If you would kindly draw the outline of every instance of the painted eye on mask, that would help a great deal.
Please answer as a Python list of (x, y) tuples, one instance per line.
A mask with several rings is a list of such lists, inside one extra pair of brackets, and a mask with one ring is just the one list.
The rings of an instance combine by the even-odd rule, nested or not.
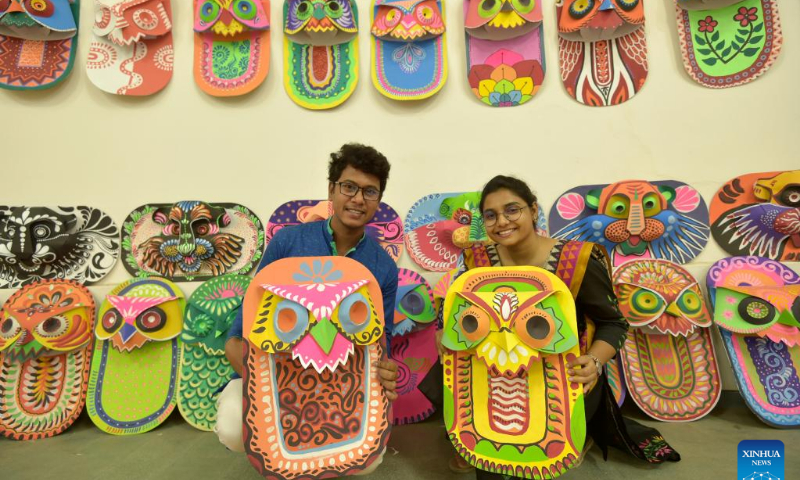
[(54, 315), (38, 325), (35, 330), (40, 336), (48, 338), (62, 335), (67, 329), (69, 325), (69, 322), (66, 317), (59, 315)]
[(298, 303), (285, 299), (276, 306), (274, 314), (274, 329), (278, 338), (286, 344), (290, 344), (297, 340), (306, 330), (309, 320), (308, 310)]
[(699, 312), (702, 307), (702, 303), (700, 297), (694, 292), (690, 290), (686, 290), (683, 294), (681, 294), (677, 301), (678, 306), (681, 311), (690, 314), (695, 314)]
[[(236, 0), (234, 4), (234, 12), (236, 16), (244, 20), (251, 20), (255, 18), (258, 12), (256, 6), (252, 0)], [(206, 223), (206, 228), (209, 225)]]
[(18, 335), (21, 329), (20, 325), (15, 318), (11, 317), (7, 317), (0, 325), (0, 336), (5, 340), (9, 340), (13, 338)]
[(800, 322), (800, 296), (798, 296), (794, 301), (792, 305), (790, 310), (796, 321)]
[(398, 24), (402, 16), (398, 9), (393, 9), (384, 16), (387, 27), (393, 27)]
[(300, 2), (296, 8), (296, 15), (301, 22), (310, 18), (313, 12), (313, 7), (310, 1), (304, 1)]
[(471, 306), (467, 310), (463, 312), (458, 320), (458, 326), (467, 341), (473, 344), (481, 340), (488, 335), (490, 326), (490, 320), (485, 312), (475, 306)]
[(481, 0), (479, 5), (478, 10), (479, 15), (483, 18), (491, 18), (498, 14), (502, 8), (503, 2), (502, 0)]
[(742, 300), (738, 306), (738, 312), (742, 319), (748, 323), (759, 326), (769, 324), (774, 319), (775, 313), (775, 307), (764, 300), (757, 297), (749, 296)]
[(39, 17), (49, 17), (53, 15), (55, 8), (51, 2), (47, 0), (25, 0), (24, 5), (27, 12), (34, 16)]
[(339, 19), (343, 14), (343, 10), (341, 4), (337, 0), (333, 0), (326, 3), (325, 9), (327, 16), (333, 19)]
[(593, 10), (595, 4), (595, 0), (576, 0), (569, 6), (569, 13), (572, 18), (577, 19), (582, 19), (589, 13)]
[(630, 304), (633, 311), (641, 316), (654, 315), (660, 312), (664, 304), (664, 300), (657, 294), (651, 291), (641, 288), (632, 295)]
[(531, 12), (534, 8), (536, 4), (534, 0), (511, 0), (512, 5), (514, 9), (518, 12), (522, 14), (526, 14)]
[(644, 211), (644, 215), (649, 217), (660, 213), (661, 208), (658, 196), (654, 193), (651, 193), (644, 196), (642, 204)]
[(137, 317), (135, 323), (138, 329), (143, 332), (148, 332), (148, 333), (157, 331), (164, 327), (166, 320), (166, 314), (160, 307), (152, 307)]
[(407, 293), (401, 300), (399, 306), (401, 311), (405, 314), (415, 316), (419, 315), (425, 311), (426, 303), (427, 303), (423, 297), (422, 293), (416, 289)]
[(201, 20), (205, 23), (209, 23), (214, 21), (218, 17), (220, 13), (220, 8), (219, 4), (213, 1), (206, 1), (202, 6), (200, 10), (200, 16)]
[(123, 317), (116, 309), (112, 308), (106, 311), (101, 320), (101, 326), (104, 331), (110, 334), (112, 334), (117, 331), (123, 322)]
[(632, 10), (639, 4), (639, 0), (617, 0), (617, 3), (619, 7), (623, 10), (627, 12)]
[(356, 292), (343, 300), (338, 307), (338, 320), (345, 332), (349, 334), (357, 334), (364, 330), (369, 323), (372, 312), (369, 303), (363, 294)]
[(616, 218), (627, 218), (630, 204), (630, 200), (626, 197), (614, 195), (605, 210), (605, 213), (610, 216)]
[(470, 225), (471, 223), (472, 217), (471, 213), (467, 210), (463, 209), (457, 209), (453, 216), (454, 220), (463, 225)]
[(52, 233), (50, 226), (45, 224), (37, 224), (31, 229), (34, 239), (45, 239), (50, 237)]
[(779, 198), (781, 203), (786, 206), (793, 207), (800, 207), (800, 186), (790, 186), (781, 191)]
[(524, 313), (515, 320), (514, 327), (515, 331), (520, 339), (524, 341), (527, 345), (533, 348), (542, 348), (549, 344), (555, 332), (555, 322), (549, 313), (539, 309), (533, 309)]
[(432, 8), (428, 6), (424, 6), (417, 11), (417, 17), (420, 22), (424, 24), (428, 23), (432, 20), (434, 16), (434, 12)]

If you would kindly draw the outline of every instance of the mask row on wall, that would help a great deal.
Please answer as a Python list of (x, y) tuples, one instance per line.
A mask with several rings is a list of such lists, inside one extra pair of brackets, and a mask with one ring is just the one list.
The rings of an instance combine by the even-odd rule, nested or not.
[[(557, 0), (558, 48), (562, 82), (569, 95), (586, 106), (605, 106), (623, 103), (638, 93), (646, 81), (648, 66), (643, 0)], [(764, 73), (777, 58), (783, 41), (776, 0), (675, 0), (679, 45), (687, 73), (700, 84), (714, 89), (746, 84)], [(534, 97), (545, 78), (544, 25), (540, 0), (464, 0), (468, 82), (476, 97), (487, 105), (498, 107), (521, 105)], [(342, 104), (353, 92), (359, 79), (358, 8), (353, 0), (286, 0), (283, 6), (283, 73), (285, 90), (294, 102), (308, 109), (329, 109)], [(101, 0), (96, 3), (96, 15), (86, 68), (92, 84), (114, 95), (148, 96), (163, 89), (172, 78), (173, 62), (171, 0)], [(374, 0), (371, 9), (371, 75), (374, 86), (384, 95), (395, 100), (421, 100), (438, 93), (448, 77), (444, 2), (440, 0)], [(270, 55), (270, 0), (194, 0), (194, 78), (200, 89), (211, 96), (240, 96), (258, 87), (268, 74)], [(76, 56), (79, 0), (3, 0), (0, 4), (0, 88), (39, 89), (53, 87), (69, 74)]]
[[(250, 274), (257, 267), (266, 245), (282, 227), (327, 219), (333, 214), (330, 201), (298, 200), (279, 205), (265, 226), (249, 208), (239, 204), (183, 201), (172, 204), (149, 204), (137, 208), (126, 217), (121, 232), (109, 215), (93, 207), (52, 207), (0, 206), (0, 288), (15, 288), (42, 279), (69, 279), (88, 285), (98, 282), (113, 268), (121, 252), (125, 269), (134, 277), (159, 276), (175, 281), (200, 281), (226, 274)], [(568, 240), (591, 241), (605, 246), (615, 266), (633, 259), (661, 259), (680, 264), (690, 263), (706, 246), (710, 234), (730, 255), (755, 255), (780, 261), (800, 261), (800, 171), (749, 173), (728, 181), (715, 195), (709, 209), (695, 188), (681, 182), (628, 180), (605, 185), (589, 185), (572, 188), (558, 197), (547, 216), (537, 203), (534, 224), (540, 234)], [(423, 271), (447, 272), (455, 268), (462, 250), (489, 241), (479, 208), (480, 193), (474, 192), (428, 194), (413, 204), (403, 222), (393, 207), (381, 202), (366, 229), (366, 235), (376, 240), (396, 262), (404, 250)]]

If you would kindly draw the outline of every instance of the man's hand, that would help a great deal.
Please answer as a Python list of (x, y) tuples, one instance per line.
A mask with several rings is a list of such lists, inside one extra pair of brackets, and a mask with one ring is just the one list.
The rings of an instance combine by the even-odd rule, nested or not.
[(377, 363), (379, 379), (388, 400), (393, 401), (399, 397), (395, 390), (397, 386), (396, 381), (398, 377), (398, 368), (397, 363), (390, 359), (384, 361), (380, 361)]

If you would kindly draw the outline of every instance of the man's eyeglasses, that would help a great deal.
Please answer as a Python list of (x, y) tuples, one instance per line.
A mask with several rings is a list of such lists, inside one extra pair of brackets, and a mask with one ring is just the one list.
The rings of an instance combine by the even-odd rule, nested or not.
[[(526, 208), (531, 208), (527, 206), (523, 207), (516, 205), (508, 205), (503, 212), (503, 216), (509, 221), (517, 221), (521, 216), (521, 212)], [(497, 213), (493, 210), (485, 210), (482, 215), (485, 227), (490, 227), (496, 224), (498, 217)]]
[(377, 189), (373, 187), (361, 187), (353, 183), (347, 182), (331, 182), (339, 186), (340, 193), (349, 197), (355, 197), (361, 190), (363, 198), (368, 201), (375, 201), (379, 200), (381, 192)]

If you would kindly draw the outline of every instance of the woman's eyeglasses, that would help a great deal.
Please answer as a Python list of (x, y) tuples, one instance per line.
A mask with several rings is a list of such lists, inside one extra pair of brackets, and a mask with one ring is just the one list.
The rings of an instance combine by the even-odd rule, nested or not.
[(380, 197), (380, 191), (373, 187), (361, 187), (353, 183), (347, 182), (333, 182), (334, 184), (339, 186), (339, 191), (344, 195), (350, 197), (355, 197), (361, 190), (363, 198), (368, 201), (377, 201)]
[[(523, 210), (529, 206), (523, 207), (516, 205), (509, 205), (503, 210), (502, 215), (509, 221), (515, 221), (519, 219)], [(497, 213), (493, 210), (487, 210), (482, 213), (483, 222), (486, 227), (490, 227), (496, 224), (498, 217)]]

